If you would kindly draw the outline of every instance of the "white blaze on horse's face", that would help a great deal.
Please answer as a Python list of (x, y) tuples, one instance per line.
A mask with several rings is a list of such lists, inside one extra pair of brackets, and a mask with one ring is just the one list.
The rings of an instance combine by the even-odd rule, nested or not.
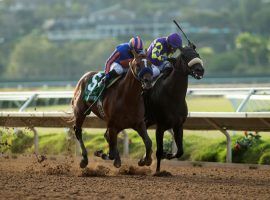
[(142, 60), (144, 63), (144, 67), (147, 67), (147, 59), (142, 59)]

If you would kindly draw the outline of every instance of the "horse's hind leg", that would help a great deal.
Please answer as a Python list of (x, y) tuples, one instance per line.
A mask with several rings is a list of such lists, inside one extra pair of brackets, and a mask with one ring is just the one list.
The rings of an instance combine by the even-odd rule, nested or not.
[(143, 141), (145, 145), (146, 150), (146, 154), (144, 158), (140, 159), (140, 161), (138, 163), (139, 166), (145, 166), (143, 165), (150, 166), (152, 163), (152, 159), (151, 154), (152, 156), (152, 142), (149, 136), (148, 135), (146, 127), (144, 122), (142, 122), (135, 130), (137, 131), (143, 140)]
[(84, 144), (82, 137), (82, 128), (81, 128), (86, 116), (85, 117), (84, 110), (83, 108), (82, 110), (74, 109), (74, 110), (75, 124), (73, 128), (74, 128), (75, 133), (76, 137), (79, 142), (82, 152), (82, 159), (80, 163), (80, 167), (83, 168), (85, 168), (88, 164), (88, 160), (87, 151)]

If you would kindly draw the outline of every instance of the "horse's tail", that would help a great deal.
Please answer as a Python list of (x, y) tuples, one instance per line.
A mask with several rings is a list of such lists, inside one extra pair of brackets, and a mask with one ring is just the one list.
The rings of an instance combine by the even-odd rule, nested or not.
[(71, 104), (73, 112), (72, 111), (72, 116), (66, 121), (69, 123), (73, 123), (75, 120), (74, 109), (76, 105), (75, 105), (78, 101), (82, 100), (83, 96), (83, 93), (88, 81), (90, 76), (91, 76), (96, 72), (88, 72), (86, 73), (81, 77), (76, 86), (74, 92), (73, 96), (71, 100)]

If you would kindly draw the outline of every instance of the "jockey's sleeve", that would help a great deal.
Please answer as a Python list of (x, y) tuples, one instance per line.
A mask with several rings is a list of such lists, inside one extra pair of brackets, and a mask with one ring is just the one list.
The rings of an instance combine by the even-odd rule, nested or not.
[(120, 52), (116, 50), (112, 53), (112, 54), (108, 59), (108, 61), (107, 59), (105, 66), (106, 64), (106, 69), (110, 67), (112, 63), (116, 61), (120, 56)]
[(155, 59), (156, 64), (158, 64), (158, 66), (162, 64), (164, 61), (163, 54), (162, 56), (161, 52), (163, 48), (163, 47), (162, 43), (156, 41), (154, 44), (154, 46), (152, 50), (151, 57), (154, 61)]

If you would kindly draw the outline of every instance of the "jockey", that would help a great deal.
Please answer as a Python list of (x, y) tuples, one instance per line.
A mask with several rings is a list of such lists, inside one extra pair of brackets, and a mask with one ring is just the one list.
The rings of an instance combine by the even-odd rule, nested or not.
[(110, 79), (114, 78), (122, 74), (127, 72), (129, 66), (129, 62), (134, 58), (134, 56), (131, 51), (131, 50), (135, 50), (138, 54), (144, 53), (143, 48), (143, 43), (142, 39), (138, 36), (136, 37), (132, 37), (128, 43), (125, 43), (118, 45), (106, 62), (105, 67), (105, 75), (106, 73), (105, 81), (105, 85), (107, 85)]
[(153, 73), (153, 77), (157, 77), (160, 73), (162, 71), (166, 69), (171, 68), (170, 62), (168, 60), (176, 51), (176, 50), (181, 48), (182, 46), (182, 40), (181, 36), (177, 33), (173, 33), (166, 37), (164, 37), (158, 38), (151, 43), (147, 51), (147, 56), (151, 62), (152, 64)]

